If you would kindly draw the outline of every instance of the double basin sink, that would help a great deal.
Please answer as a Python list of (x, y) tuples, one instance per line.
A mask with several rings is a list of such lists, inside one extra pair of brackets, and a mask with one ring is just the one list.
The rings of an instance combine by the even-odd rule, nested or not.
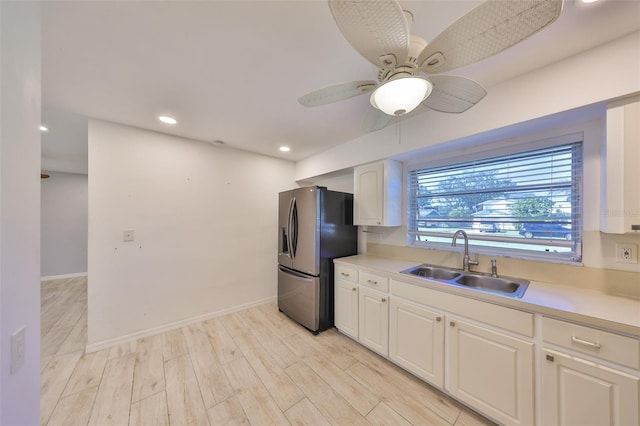
[(401, 273), (460, 287), (472, 289), (478, 291), (503, 295), (516, 298), (521, 298), (524, 294), (529, 284), (528, 280), (506, 277), (493, 277), (489, 275), (476, 272), (466, 272), (458, 269), (448, 268), (438, 266), (423, 264), (400, 272)]

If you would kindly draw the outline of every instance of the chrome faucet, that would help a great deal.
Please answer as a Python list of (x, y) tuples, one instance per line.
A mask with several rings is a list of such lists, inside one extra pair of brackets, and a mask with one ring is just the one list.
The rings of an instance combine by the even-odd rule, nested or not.
[(469, 267), (471, 265), (477, 265), (480, 263), (476, 260), (470, 260), (469, 255), (468, 242), (468, 238), (467, 233), (463, 230), (457, 230), (453, 236), (452, 243), (452, 247), (456, 247), (456, 242), (458, 235), (462, 235), (464, 239), (464, 248), (463, 267), (463, 271), (467, 272), (470, 270)]
[(497, 268), (496, 259), (491, 259), (491, 277), (497, 278), (498, 277)]

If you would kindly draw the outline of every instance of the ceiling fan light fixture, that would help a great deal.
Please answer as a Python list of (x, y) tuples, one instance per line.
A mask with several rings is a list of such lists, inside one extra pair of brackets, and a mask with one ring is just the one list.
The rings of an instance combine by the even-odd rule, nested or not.
[(383, 84), (372, 93), (370, 100), (372, 106), (391, 116), (402, 115), (412, 111), (431, 93), (433, 86), (428, 80), (420, 77), (410, 76), (391, 80)]

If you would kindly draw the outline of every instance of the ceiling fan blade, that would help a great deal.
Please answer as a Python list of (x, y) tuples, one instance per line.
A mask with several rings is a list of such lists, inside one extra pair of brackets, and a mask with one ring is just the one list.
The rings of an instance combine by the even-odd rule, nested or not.
[(373, 132), (381, 129), (387, 126), (390, 121), (392, 120), (393, 116), (387, 114), (371, 106), (368, 110), (363, 120), (362, 126), (365, 132)]
[(432, 92), (421, 104), (433, 110), (448, 113), (462, 113), (473, 106), (485, 97), (487, 93), (485, 89), (479, 84), (474, 81), (464, 77), (444, 75), (438, 75), (427, 78), (432, 82), (433, 86)]
[(437, 36), (420, 54), (418, 58), (418, 64), (425, 73), (445, 72), (471, 64), (496, 54), (522, 41), (555, 21), (559, 16), (562, 10), (563, 0), (488, 0), (463, 16)]
[(356, 81), (334, 85), (311, 92), (298, 98), (298, 102), (303, 106), (310, 107), (323, 105), (339, 101), (372, 91), (377, 87), (377, 82), (372, 80), (368, 80), (364, 81)]
[(356, 1), (330, 0), (329, 5), (335, 21), (346, 40), (365, 58), (378, 68), (389, 69), (405, 62), (408, 54), (410, 41), (409, 26), (402, 9), (395, 0), (364, 0)]

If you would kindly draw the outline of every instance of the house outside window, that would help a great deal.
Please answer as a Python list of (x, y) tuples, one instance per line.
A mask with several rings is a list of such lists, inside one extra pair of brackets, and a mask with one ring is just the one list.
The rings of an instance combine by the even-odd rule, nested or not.
[(459, 229), (465, 230), (474, 252), (554, 261), (581, 262), (582, 220), (582, 141), (571, 142), (522, 151), (432, 167), (422, 165), (410, 167), (407, 174), (408, 202), (408, 244), (413, 246), (449, 249), (454, 232)]

